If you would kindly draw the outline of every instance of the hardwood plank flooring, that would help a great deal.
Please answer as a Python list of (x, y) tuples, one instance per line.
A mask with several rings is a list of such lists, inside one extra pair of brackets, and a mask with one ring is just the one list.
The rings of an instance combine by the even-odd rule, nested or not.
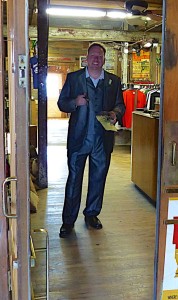
[[(87, 229), (84, 223), (82, 212), (84, 208), (87, 189), (87, 166), (84, 179), (82, 201), (80, 211), (73, 234), (67, 239), (59, 239), (59, 230), (61, 223), (61, 216), (63, 204), (65, 183), (67, 176), (66, 140), (67, 119), (60, 120), (48, 120), (48, 160), (49, 188), (39, 191), (40, 200), (37, 213), (31, 215), (31, 226), (32, 230), (36, 228), (44, 228), (48, 230), (49, 236), (49, 261), (50, 300), (127, 300), (153, 300), (153, 292), (154, 253), (155, 241), (155, 220), (156, 216), (155, 207), (148, 200), (135, 186), (131, 181), (131, 159), (130, 146), (115, 146), (106, 185), (103, 207), (102, 211), (99, 217), (103, 224), (103, 229), (98, 231)], [(37, 260), (36, 267), (31, 269), (32, 279), (35, 295), (45, 292), (45, 254), (37, 254)], [(35, 247), (41, 246), (44, 241), (44, 237), (40, 235), (33, 235)]]

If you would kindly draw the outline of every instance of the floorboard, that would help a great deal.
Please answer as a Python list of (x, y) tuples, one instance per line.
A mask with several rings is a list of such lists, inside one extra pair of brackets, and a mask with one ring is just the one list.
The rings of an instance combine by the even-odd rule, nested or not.
[[(154, 255), (155, 239), (155, 220), (156, 214), (154, 205), (139, 191), (131, 181), (131, 151), (130, 146), (115, 146), (106, 185), (103, 207), (100, 218), (103, 224), (103, 229), (98, 231), (87, 229), (84, 223), (82, 212), (84, 208), (87, 189), (87, 165), (84, 179), (82, 201), (79, 215), (75, 225), (75, 229), (69, 239), (59, 239), (59, 229), (61, 225), (61, 216), (63, 204), (65, 183), (67, 176), (66, 143), (67, 125), (67, 119), (60, 120), (48, 120), (48, 168), (49, 188), (39, 191), (40, 200), (37, 213), (31, 215), (31, 229), (44, 228), (49, 232), (49, 264), (50, 300), (126, 300), (153, 300), (153, 292)], [(36, 266), (31, 269), (33, 286), (35, 295), (39, 295), (45, 292), (45, 254), (37, 254)], [(35, 247), (41, 247), (45, 240), (43, 235), (33, 235), (33, 238)]]

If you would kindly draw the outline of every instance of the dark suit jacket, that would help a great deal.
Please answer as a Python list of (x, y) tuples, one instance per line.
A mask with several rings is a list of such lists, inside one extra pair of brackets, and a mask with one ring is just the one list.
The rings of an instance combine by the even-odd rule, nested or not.
[[(57, 103), (60, 110), (67, 113), (70, 113), (69, 126), (67, 144), (67, 148), (73, 151), (77, 151), (82, 145), (87, 133), (87, 128), (90, 111), (90, 100), (88, 105), (76, 107), (75, 100), (77, 96), (86, 93), (87, 95), (86, 74), (85, 69), (82, 69), (68, 74)], [(104, 90), (103, 111), (114, 111), (122, 116), (125, 111), (125, 107), (122, 94), (121, 83), (120, 78), (115, 75), (108, 72), (104, 71)], [(104, 136), (103, 140), (106, 152), (111, 153), (113, 149), (114, 139), (114, 132), (110, 131), (104, 131)]]

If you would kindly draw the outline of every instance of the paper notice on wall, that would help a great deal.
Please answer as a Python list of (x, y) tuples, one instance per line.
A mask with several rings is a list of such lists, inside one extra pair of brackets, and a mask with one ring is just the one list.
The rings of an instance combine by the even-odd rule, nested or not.
[[(167, 225), (167, 227), (166, 244), (165, 255), (164, 274), (163, 279), (163, 289), (162, 296), (161, 300), (165, 300), (178, 299), (178, 224)], [(169, 220), (178, 219), (178, 198), (171, 198), (169, 199), (168, 210), (168, 218)]]

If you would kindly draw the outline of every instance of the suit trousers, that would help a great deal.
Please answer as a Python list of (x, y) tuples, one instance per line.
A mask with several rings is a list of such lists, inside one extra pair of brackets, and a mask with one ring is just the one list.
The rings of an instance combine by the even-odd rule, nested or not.
[(111, 153), (106, 154), (104, 149), (102, 136), (98, 135), (92, 135), (92, 139), (89, 135), (85, 140), (84, 144), (80, 150), (74, 152), (68, 149), (68, 166), (69, 172), (65, 190), (65, 195), (63, 211), (62, 215), (63, 223), (68, 224), (74, 224), (78, 216), (79, 211), (81, 202), (82, 188), (84, 171), (86, 163), (88, 157), (88, 188), (86, 202), (86, 206), (83, 212), (84, 215), (89, 216), (95, 216), (99, 215), (102, 207), (105, 184), (106, 179), (110, 163)]

